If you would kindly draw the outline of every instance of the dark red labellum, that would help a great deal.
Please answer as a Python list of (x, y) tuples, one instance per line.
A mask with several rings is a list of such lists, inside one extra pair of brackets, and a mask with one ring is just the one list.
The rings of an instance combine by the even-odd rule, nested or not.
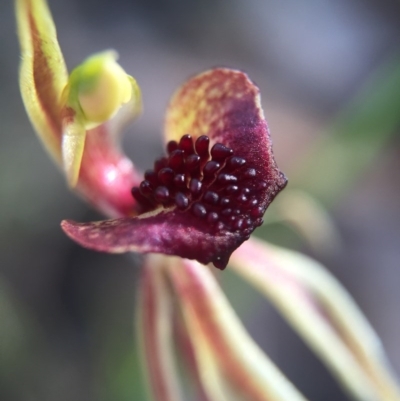
[[(220, 143), (215, 144), (209, 152), (210, 139), (206, 136), (200, 136), (194, 144), (191, 135), (184, 135), (178, 143), (174, 141), (168, 143), (167, 148), (168, 156), (164, 159), (158, 159), (153, 168), (162, 167), (157, 174), (153, 171), (146, 171), (145, 179), (140, 185), (139, 190), (133, 189), (132, 193), (138, 203), (139, 213), (151, 211), (161, 206), (165, 208), (175, 207), (185, 213), (190, 213), (193, 217), (207, 221), (210, 233), (222, 230), (241, 233), (246, 237), (258, 226), (263, 223), (261, 218), (265, 211), (266, 207), (257, 206), (259, 202), (257, 196), (259, 187), (265, 188), (265, 181), (258, 180), (256, 168), (248, 165), (246, 160), (242, 157), (235, 156), (233, 150)], [(225, 267), (229, 257), (222, 255), (217, 255), (213, 262), (216, 267), (221, 268)]]

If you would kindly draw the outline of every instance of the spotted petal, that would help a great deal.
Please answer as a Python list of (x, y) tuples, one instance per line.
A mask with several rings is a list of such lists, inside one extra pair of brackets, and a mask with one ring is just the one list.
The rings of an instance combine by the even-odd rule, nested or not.
[(242, 72), (225, 69), (215, 69), (193, 78), (176, 93), (172, 100), (167, 113), (166, 131), (181, 134), (188, 130), (194, 135), (184, 135), (179, 141), (171, 140), (167, 147), (169, 155), (155, 163), (154, 170), (148, 172), (139, 188), (134, 188), (133, 193), (141, 207), (141, 216), (110, 221), (81, 224), (68, 221), (63, 223), (63, 228), (70, 237), (85, 247), (106, 252), (155, 252), (195, 259), (202, 263), (212, 262), (221, 269), (226, 266), (231, 253), (250, 236), (251, 232), (262, 223), (262, 217), (269, 204), (286, 184), (286, 179), (275, 164), (267, 125), (260, 107), (259, 89)]
[[(63, 169), (62, 147), (63, 125), (74, 122), (76, 116), (73, 110), (63, 107), (62, 94), (68, 82), (68, 75), (64, 60), (57, 39), (56, 30), (49, 9), (45, 0), (16, 0), (16, 13), (21, 50), (20, 87), (25, 107), (32, 123), (42, 142), (58, 165)], [(67, 148), (78, 154), (83, 151), (81, 167), (76, 189), (81, 196), (93, 204), (96, 208), (104, 213), (115, 217), (131, 213), (135, 203), (130, 194), (130, 189), (133, 185), (137, 185), (140, 181), (132, 163), (119, 149), (116, 139), (116, 132), (110, 128), (116, 124), (103, 124), (86, 132), (87, 139), (83, 149), (83, 141), (79, 142), (78, 147), (71, 146)], [(138, 95), (138, 89), (132, 80), (135, 91)], [(71, 154), (68, 161), (77, 159)]]

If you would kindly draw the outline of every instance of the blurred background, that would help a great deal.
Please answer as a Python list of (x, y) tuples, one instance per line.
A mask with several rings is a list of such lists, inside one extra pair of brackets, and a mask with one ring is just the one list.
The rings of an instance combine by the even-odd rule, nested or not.
[[(49, 0), (68, 67), (72, 68), (90, 54), (110, 47), (118, 50), (122, 66), (136, 78), (142, 88), (145, 111), (140, 120), (130, 127), (124, 139), (125, 151), (145, 170), (162, 151), (161, 137), (164, 111), (172, 92), (190, 76), (214, 66), (227, 66), (245, 70), (261, 89), (263, 105), (272, 134), (277, 162), (290, 179), (289, 188), (303, 189), (315, 197), (328, 210), (340, 236), (340, 246), (307, 241), (286, 224), (272, 223), (259, 228), (256, 234), (275, 243), (310, 254), (325, 264), (353, 295), (380, 335), (396, 373), (400, 373), (400, 141), (400, 3), (383, 0), (311, 0), (305, 1), (225, 0)], [(93, 400), (116, 401), (145, 400), (133, 338), (135, 289), (140, 272), (138, 256), (97, 254), (78, 247), (61, 232), (59, 224), (63, 218), (86, 221), (100, 217), (67, 190), (64, 180), (40, 145), (25, 114), (18, 88), (19, 55), (12, 1), (1, 1), (0, 6), (0, 396), (2, 401)], [(230, 273), (228, 268), (223, 280), (229, 297), (255, 339), (286, 374), (310, 400), (348, 400), (326, 370), (267, 302)], [(271, 213), (273, 217), (279, 208), (279, 197)]]

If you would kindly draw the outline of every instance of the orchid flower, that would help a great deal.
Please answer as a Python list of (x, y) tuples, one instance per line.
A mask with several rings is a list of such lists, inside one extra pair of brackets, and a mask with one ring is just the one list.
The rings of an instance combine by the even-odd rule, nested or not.
[(221, 290), (211, 263), (221, 270), (230, 262), (230, 267), (270, 299), (292, 326), (321, 358), (351, 396), (359, 400), (400, 400), (400, 393), (377, 336), (351, 298), (338, 282), (318, 263), (301, 255), (248, 237), (263, 222), (262, 218), (268, 206), (288, 182), (274, 161), (269, 132), (261, 106), (259, 90), (244, 72), (223, 68), (214, 69), (193, 77), (174, 94), (167, 109), (165, 128), (166, 155), (155, 161), (153, 169), (141, 174), (119, 147), (118, 135), (128, 113), (132, 119), (142, 111), (139, 85), (118, 65), (115, 51), (106, 51), (90, 57), (68, 75), (58, 42), (52, 17), (45, 0), (16, 0), (17, 19), (22, 55), (20, 83), (23, 100), (29, 117), (42, 142), (65, 175), (69, 186), (111, 220), (87, 223), (64, 221), (61, 226), (70, 238), (85, 247), (109, 253), (136, 252), (145, 254), (139, 291), (137, 321), (142, 353), (153, 398), (158, 401), (180, 401), (183, 396), (176, 368), (175, 347), (186, 363), (203, 400), (306, 400), (251, 339)]

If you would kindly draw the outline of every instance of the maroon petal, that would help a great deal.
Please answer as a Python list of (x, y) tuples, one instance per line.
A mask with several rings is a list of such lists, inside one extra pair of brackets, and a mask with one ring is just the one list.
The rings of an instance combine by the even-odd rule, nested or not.
[(214, 229), (204, 220), (200, 219), (193, 215), (175, 210), (176, 211), (163, 212), (153, 215), (151, 213), (137, 217), (87, 223), (79, 223), (71, 221), (62, 221), (62, 227), (69, 237), (84, 247), (98, 251), (113, 253), (135, 252), (146, 253), (153, 252), (179, 256), (185, 258), (197, 260), (201, 263), (206, 264), (212, 262), (219, 268), (225, 268), (231, 254), (244, 240), (241, 233)]

